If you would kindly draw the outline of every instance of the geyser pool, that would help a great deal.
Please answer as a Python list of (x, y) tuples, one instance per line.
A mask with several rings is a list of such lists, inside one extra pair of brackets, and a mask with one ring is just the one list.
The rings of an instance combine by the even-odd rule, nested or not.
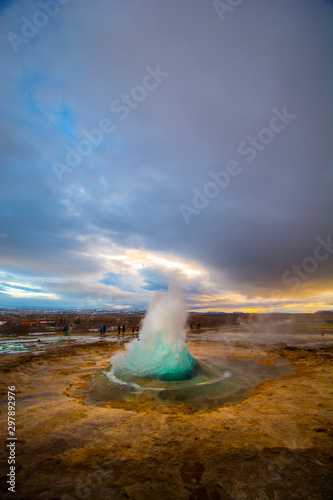
[(118, 406), (120, 401), (123, 408), (127, 408), (125, 402), (130, 404), (131, 410), (133, 402), (137, 409), (160, 404), (182, 403), (194, 409), (212, 408), (220, 406), (226, 402), (238, 400), (244, 397), (248, 388), (239, 377), (230, 370), (220, 370), (199, 360), (195, 373), (190, 379), (180, 380), (163, 380), (156, 378), (129, 377), (125, 379), (121, 379), (115, 376), (113, 370), (101, 369), (95, 373), (86, 398), (86, 403), (105, 404), (112, 406)]

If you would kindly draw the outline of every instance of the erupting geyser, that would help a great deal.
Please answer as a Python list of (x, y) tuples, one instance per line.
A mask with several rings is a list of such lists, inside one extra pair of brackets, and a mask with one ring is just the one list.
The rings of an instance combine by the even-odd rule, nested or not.
[[(220, 356), (206, 357), (205, 352), (205, 345), (200, 338), (200, 350), (196, 349), (198, 360), (189, 353), (185, 340), (186, 336), (185, 326), (187, 314), (185, 301), (177, 285), (172, 282), (166, 294), (157, 292), (149, 307), (143, 322), (139, 338), (133, 340), (125, 346), (126, 350), (117, 354), (111, 358), (111, 367), (94, 372), (86, 400), (95, 403), (119, 404), (120, 402), (142, 408), (150, 405), (176, 403), (186, 404), (193, 409), (215, 408), (232, 401), (237, 401), (245, 397), (253, 383), (250, 378), (234, 371), (234, 360), (223, 358), (223, 350)], [(253, 362), (252, 371), (259, 367), (260, 374), (263, 366)], [(244, 361), (241, 361), (239, 367), (244, 370)]]
[(126, 352), (118, 354), (111, 358), (114, 375), (119, 379), (126, 380), (135, 377), (175, 381), (190, 379), (196, 374), (198, 365), (187, 349), (185, 341), (186, 334), (185, 325), (187, 313), (186, 304), (181, 292), (176, 284), (172, 282), (166, 294), (157, 292), (148, 309), (147, 315), (144, 319), (139, 339), (135, 339), (126, 345)]

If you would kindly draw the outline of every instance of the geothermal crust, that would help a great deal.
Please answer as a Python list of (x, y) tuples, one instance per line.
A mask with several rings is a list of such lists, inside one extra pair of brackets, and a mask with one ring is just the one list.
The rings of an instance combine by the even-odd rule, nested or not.
[(16, 494), (7, 491), (8, 457), (5, 435), (2, 439), (1, 484), (1, 498), (57, 500), (108, 499), (160, 500), (167, 499), (287, 499), (329, 499), (332, 492), (332, 451), (333, 447), (332, 416), (332, 348), (320, 347), (311, 349), (285, 346), (256, 347), (243, 345), (223, 347), (213, 343), (188, 343), (189, 350), (194, 357), (207, 350), (226, 357), (275, 364), (283, 355), (288, 358), (293, 368), (291, 375), (267, 381), (255, 387), (246, 399), (214, 410), (195, 411), (182, 403), (155, 405), (138, 405), (133, 401), (98, 404), (88, 404), (86, 398), (88, 384), (96, 370), (109, 367), (110, 351), (122, 350), (123, 346), (116, 348), (103, 340), (93, 344), (72, 346), (71, 338), (66, 348), (56, 348), (39, 355), (28, 354), (3, 357), (1, 368), (1, 429), (7, 429), (7, 387), (15, 384), (17, 397)]

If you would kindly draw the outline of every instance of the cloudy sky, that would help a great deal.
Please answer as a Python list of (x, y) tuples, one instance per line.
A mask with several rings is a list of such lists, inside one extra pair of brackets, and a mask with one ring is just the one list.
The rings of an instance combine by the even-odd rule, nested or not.
[(173, 278), (178, 279), (190, 309), (225, 311), (313, 311), (332, 308), (332, 168), (332, 34), (333, 2), (326, 0), (265, 0), (212, 2), (204, 0), (100, 0), (96, 2), (85, 0), (7, 0), (0, 3), (1, 55), (1, 131), (0, 306), (75, 307), (146, 307), (156, 290), (165, 289)]

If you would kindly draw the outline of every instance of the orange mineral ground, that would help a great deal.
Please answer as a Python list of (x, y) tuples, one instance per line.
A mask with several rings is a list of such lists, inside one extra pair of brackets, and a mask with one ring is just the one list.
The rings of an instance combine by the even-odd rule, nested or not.
[[(36, 352), (3, 354), (1, 361), (1, 426), (2, 432), (1, 481), (1, 498), (57, 500), (114, 499), (152, 500), (237, 499), (329, 499), (332, 494), (332, 455), (333, 445), (332, 408), (333, 378), (332, 374), (333, 344), (331, 332), (323, 335), (313, 329), (310, 334), (317, 335), (317, 341), (307, 342), (308, 330), (298, 331), (296, 342), (283, 342), (275, 336), (269, 343), (259, 342), (253, 337), (240, 337), (235, 329), (230, 331), (225, 327), (217, 331), (211, 330), (189, 335), (188, 348), (193, 357), (224, 358), (229, 361), (250, 362), (254, 366), (289, 366), (288, 373), (254, 384), (241, 400), (227, 403), (217, 408), (196, 409), (179, 401), (159, 404), (149, 400), (141, 400), (90, 402), (87, 398), (88, 388), (95, 371), (109, 366), (111, 355), (124, 348), (123, 343), (96, 338), (94, 342), (82, 343), (79, 337), (67, 338)], [(16, 400), (16, 480), (15, 495), (8, 490), (7, 405), (8, 386), (15, 386)]]

